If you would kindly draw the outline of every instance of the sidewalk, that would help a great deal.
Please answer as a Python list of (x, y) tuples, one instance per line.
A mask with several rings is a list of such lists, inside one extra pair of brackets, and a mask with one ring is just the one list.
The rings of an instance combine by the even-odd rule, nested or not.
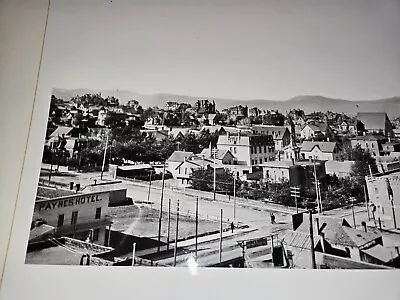
[[(249, 227), (245, 229), (236, 229), (233, 234), (231, 231), (223, 232), (223, 240), (230, 239), (234, 237), (243, 235), (259, 230), (254, 228), (250, 229)], [(200, 237), (196, 240), (198, 245), (207, 243), (212, 242), (218, 241), (220, 237), (220, 233)], [(177, 244), (177, 248), (191, 247), (195, 245), (195, 238), (191, 238), (191, 239), (180, 241), (179, 240)], [(136, 252), (135, 256), (145, 256), (151, 254), (157, 253), (157, 247), (154, 247)], [(167, 251), (167, 245), (160, 246), (160, 252)], [(171, 241), (169, 249), (171, 250), (174, 246), (174, 241)]]

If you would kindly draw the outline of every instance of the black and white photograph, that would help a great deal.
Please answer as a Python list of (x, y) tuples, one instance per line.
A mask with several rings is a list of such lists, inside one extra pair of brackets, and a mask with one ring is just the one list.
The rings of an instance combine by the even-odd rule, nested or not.
[(32, 265), (139, 267), (182, 267), (194, 272), (200, 268), (328, 269), (391, 270), (400, 268), (400, 2), (395, 0), (369, 1), (286, 0), (282, 1), (158, 1), (71, 1), (54, 0), (49, 7), (42, 67), (47, 73), (38, 80), (49, 90), (40, 101), (47, 103), (43, 129), (35, 143), (41, 146), (40, 169), (29, 177), (38, 187), (30, 200), (33, 208), (26, 248), (25, 264)]

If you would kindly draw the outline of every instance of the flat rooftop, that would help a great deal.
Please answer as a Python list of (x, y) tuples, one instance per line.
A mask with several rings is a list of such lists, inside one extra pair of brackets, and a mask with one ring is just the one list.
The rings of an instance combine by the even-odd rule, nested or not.
[[(82, 255), (87, 254), (92, 255), (96, 252), (88, 250), (84, 250), (80, 248), (69, 245), (65, 245), (59, 242), (55, 241), (48, 245), (42, 249), (29, 251), (26, 253), (25, 264), (50, 265), (80, 265), (80, 262)], [(91, 261), (90, 266), (112, 266), (113, 262), (103, 259), (96, 257), (91, 257), (90, 260)], [(84, 259), (84, 264), (86, 264), (86, 259)]]
[(57, 189), (46, 187), (39, 186), (37, 189), (36, 200), (57, 198), (61, 197), (74, 195), (78, 195), (82, 194), (82, 193), (74, 191), (74, 190), (61, 189)]

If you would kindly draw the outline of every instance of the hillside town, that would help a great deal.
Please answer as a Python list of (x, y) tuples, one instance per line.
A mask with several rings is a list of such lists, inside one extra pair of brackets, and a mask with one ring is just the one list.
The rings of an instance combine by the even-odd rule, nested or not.
[(391, 120), (385, 112), (359, 112), (353, 115), (329, 111), (307, 113), (295, 108), (285, 112), (248, 107), (244, 102), (235, 106), (217, 109), (218, 102), (211, 99), (198, 99), (191, 104), (165, 99), (165, 107), (148, 107), (135, 98), (122, 105), (119, 99), (98, 93), (79, 95), (66, 99), (51, 97), (41, 168), (26, 259), (26, 263), (114, 266), (150, 266), (274, 268), (355, 269), (387, 269), (400, 268), (400, 116)]

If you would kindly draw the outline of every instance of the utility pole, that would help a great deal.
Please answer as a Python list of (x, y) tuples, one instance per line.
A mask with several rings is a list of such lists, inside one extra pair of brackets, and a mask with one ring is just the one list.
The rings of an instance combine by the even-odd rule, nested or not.
[(318, 212), (320, 215), (320, 210), (321, 210), (320, 206), (319, 195), (318, 188), (318, 184), (316, 168), (315, 160), (313, 157), (312, 161), (313, 159), (314, 175), (315, 183), (316, 199), (318, 207)]
[(394, 229), (397, 229), (396, 219), (394, 203), (393, 202), (393, 191), (391, 186), (390, 183), (389, 179), (386, 179), (387, 188), (388, 192), (388, 197), (390, 201), (392, 210), (393, 217), (393, 221)]
[(318, 192), (319, 203), (320, 213), (323, 214), (322, 198), (322, 196), (320, 186), (320, 182), (321, 181), (317, 180)]
[(233, 194), (234, 198), (234, 204), (233, 215), (233, 219), (236, 220), (236, 174), (234, 177), (234, 183), (233, 190), (234, 196)]
[(132, 258), (132, 266), (136, 265), (135, 264), (135, 257), (136, 243), (133, 243)]
[(293, 198), (294, 196), (296, 208), (296, 213), (298, 213), (298, 202), (297, 198), (300, 197), (300, 188), (298, 187), (291, 187), (291, 193)]
[[(149, 182), (148, 197), (147, 202), (150, 203), (150, 197), (151, 187), (152, 177), (152, 173), (150, 170), (149, 180), (150, 178)], [(151, 205), (152, 207), (152, 204)]]
[(356, 230), (356, 222), (355, 217), (354, 206), (354, 202), (355, 198), (354, 197), (350, 197), (351, 203), (352, 203), (351, 208), (352, 206), (352, 211), (353, 221), (354, 227)]
[(179, 220), (179, 201), (178, 199), (177, 206), (177, 213), (176, 226), (175, 239), (174, 256), (174, 267), (176, 266), (177, 254), (177, 250), (178, 236)]
[(364, 195), (366, 206), (368, 217), (368, 221), (370, 221), (370, 212), (368, 204), (367, 189), (365, 184), (363, 187), (364, 191)]
[(167, 250), (169, 250), (169, 246), (170, 234), (170, 227), (171, 211), (171, 199), (169, 199), (168, 204), (168, 218), (167, 235)]
[(223, 209), (221, 209), (220, 212), (220, 232), (219, 249), (219, 261), (222, 262), (222, 238), (223, 226), (222, 222), (223, 224), (222, 218), (223, 220)]
[(214, 148), (213, 150), (214, 154), (213, 152), (214, 164), (214, 176), (213, 193), (213, 199), (215, 202), (216, 198), (216, 153), (217, 149)]
[(104, 152), (103, 161), (101, 173), (101, 180), (103, 180), (103, 175), (105, 166), (106, 158), (107, 150), (109, 135), (107, 134), (105, 147)]
[(161, 198), (160, 211), (159, 217), (158, 232), (158, 241), (157, 252), (160, 252), (161, 233), (162, 221), (163, 205), (163, 198)]
[(196, 224), (195, 237), (195, 258), (197, 261), (197, 252), (198, 248), (197, 250), (198, 244), (198, 197), (196, 197), (196, 213), (195, 220)]
[(312, 268), (312, 269), (316, 269), (316, 261), (315, 256), (314, 241), (313, 228), (313, 224), (312, 213), (310, 209), (309, 213), (310, 231), (310, 241), (311, 245), (310, 246), (311, 250)]

